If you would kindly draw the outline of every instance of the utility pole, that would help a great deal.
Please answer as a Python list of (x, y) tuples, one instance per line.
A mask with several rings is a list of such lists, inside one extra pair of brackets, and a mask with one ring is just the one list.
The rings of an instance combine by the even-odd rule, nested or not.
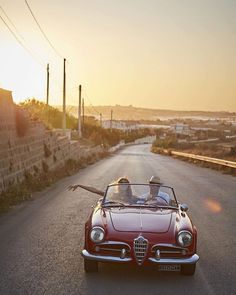
[(65, 134), (66, 128), (66, 72), (65, 68), (66, 60), (64, 57), (63, 76), (63, 118), (62, 125), (63, 131)]
[(102, 113), (100, 113), (100, 127), (102, 127)]
[(81, 89), (81, 85), (79, 85), (79, 98), (78, 113), (78, 134), (80, 139), (82, 135), (81, 132), (81, 94), (82, 90)]
[(84, 112), (84, 97), (82, 100), (82, 130), (84, 133), (84, 127), (85, 129), (84, 125), (84, 121), (85, 117)]
[(47, 65), (47, 96), (46, 103), (48, 106), (49, 102), (49, 62)]
[(112, 132), (112, 128), (113, 114), (113, 110), (111, 110), (111, 114), (110, 125), (110, 129)]

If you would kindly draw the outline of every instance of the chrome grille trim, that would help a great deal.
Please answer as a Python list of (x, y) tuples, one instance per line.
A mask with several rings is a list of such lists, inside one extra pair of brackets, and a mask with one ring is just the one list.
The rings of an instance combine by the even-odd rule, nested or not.
[(117, 246), (123, 246), (121, 247), (125, 246), (129, 248), (130, 250), (130, 248), (129, 244), (123, 242), (115, 241), (106, 241), (98, 244), (100, 245), (98, 246), (103, 246), (104, 244), (104, 246), (108, 245)]
[[(102, 251), (109, 251), (120, 252), (123, 250), (121, 249), (125, 249), (121, 247), (120, 249), (112, 248), (100, 247), (98, 248)], [(130, 250), (129, 249), (126, 250), (129, 254)]]
[(154, 248), (159, 249), (168, 248), (169, 251), (177, 251), (188, 250), (188, 248), (184, 248), (184, 247), (177, 246), (170, 244), (156, 244), (152, 246), (152, 251), (153, 251), (156, 249)]
[(102, 251), (108, 251), (121, 252), (122, 249), (108, 248), (102, 247), (98, 248)]
[(137, 262), (140, 266), (142, 264), (146, 256), (148, 248), (148, 240), (141, 236), (137, 237), (139, 238), (134, 239), (134, 254)]
[(185, 255), (188, 253), (188, 249), (183, 247), (176, 246), (172, 244), (166, 244), (162, 243), (164, 244), (156, 244), (152, 246), (151, 251), (153, 253), (154, 253), (158, 250), (160, 251), (160, 255), (165, 254), (163, 255), (168, 254), (166, 255), (170, 254)]
[(95, 245), (93, 250), (96, 254), (108, 256), (109, 255), (116, 257), (119, 256), (124, 255), (124, 249), (125, 251), (125, 256), (130, 256), (131, 248), (127, 243), (115, 241), (106, 241), (102, 243), (100, 243), (97, 245)]

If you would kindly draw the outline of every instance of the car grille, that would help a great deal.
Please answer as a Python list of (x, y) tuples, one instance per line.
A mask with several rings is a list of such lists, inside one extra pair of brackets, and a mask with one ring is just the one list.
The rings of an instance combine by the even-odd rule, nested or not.
[(134, 252), (137, 263), (140, 265), (142, 264), (144, 260), (147, 253), (148, 245), (148, 240), (141, 236), (140, 236), (134, 240)]
[(105, 256), (109, 256), (120, 257), (123, 249), (123, 252), (125, 249), (125, 257), (130, 257), (130, 248), (128, 245), (128, 244), (116, 242), (111, 242), (107, 243), (102, 243), (94, 247), (94, 252), (101, 254)]
[(188, 249), (171, 245), (161, 244), (159, 244), (152, 247), (152, 251), (151, 252), (154, 257), (155, 255), (157, 250), (159, 250), (159, 255), (157, 255), (161, 258), (179, 258), (183, 256), (188, 254)]

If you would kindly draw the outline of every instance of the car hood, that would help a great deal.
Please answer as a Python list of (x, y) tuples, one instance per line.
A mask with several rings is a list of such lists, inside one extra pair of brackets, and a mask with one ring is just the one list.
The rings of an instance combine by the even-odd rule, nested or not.
[(172, 210), (166, 209), (163, 210), (150, 208), (115, 208), (110, 210), (109, 209), (110, 218), (113, 226), (116, 231), (129, 232), (144, 232), (159, 233), (163, 233), (168, 232), (171, 224), (172, 215), (176, 213)]

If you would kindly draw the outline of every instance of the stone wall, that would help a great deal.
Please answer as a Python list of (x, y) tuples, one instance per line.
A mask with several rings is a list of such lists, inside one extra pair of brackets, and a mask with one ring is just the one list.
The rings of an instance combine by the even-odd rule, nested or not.
[[(22, 181), (28, 173), (37, 176), (40, 172), (55, 169), (64, 166), (65, 162), (69, 159), (77, 160), (90, 154), (98, 152), (99, 148), (90, 149), (90, 148), (81, 146), (78, 141), (70, 141), (67, 136), (63, 136), (53, 131), (46, 129), (42, 122), (31, 120), (27, 112), (14, 104), (13, 101), (11, 92), (0, 88), (0, 192), (4, 190), (12, 184), (16, 184)], [(21, 129), (19, 133), (19, 126), (21, 126)]]

